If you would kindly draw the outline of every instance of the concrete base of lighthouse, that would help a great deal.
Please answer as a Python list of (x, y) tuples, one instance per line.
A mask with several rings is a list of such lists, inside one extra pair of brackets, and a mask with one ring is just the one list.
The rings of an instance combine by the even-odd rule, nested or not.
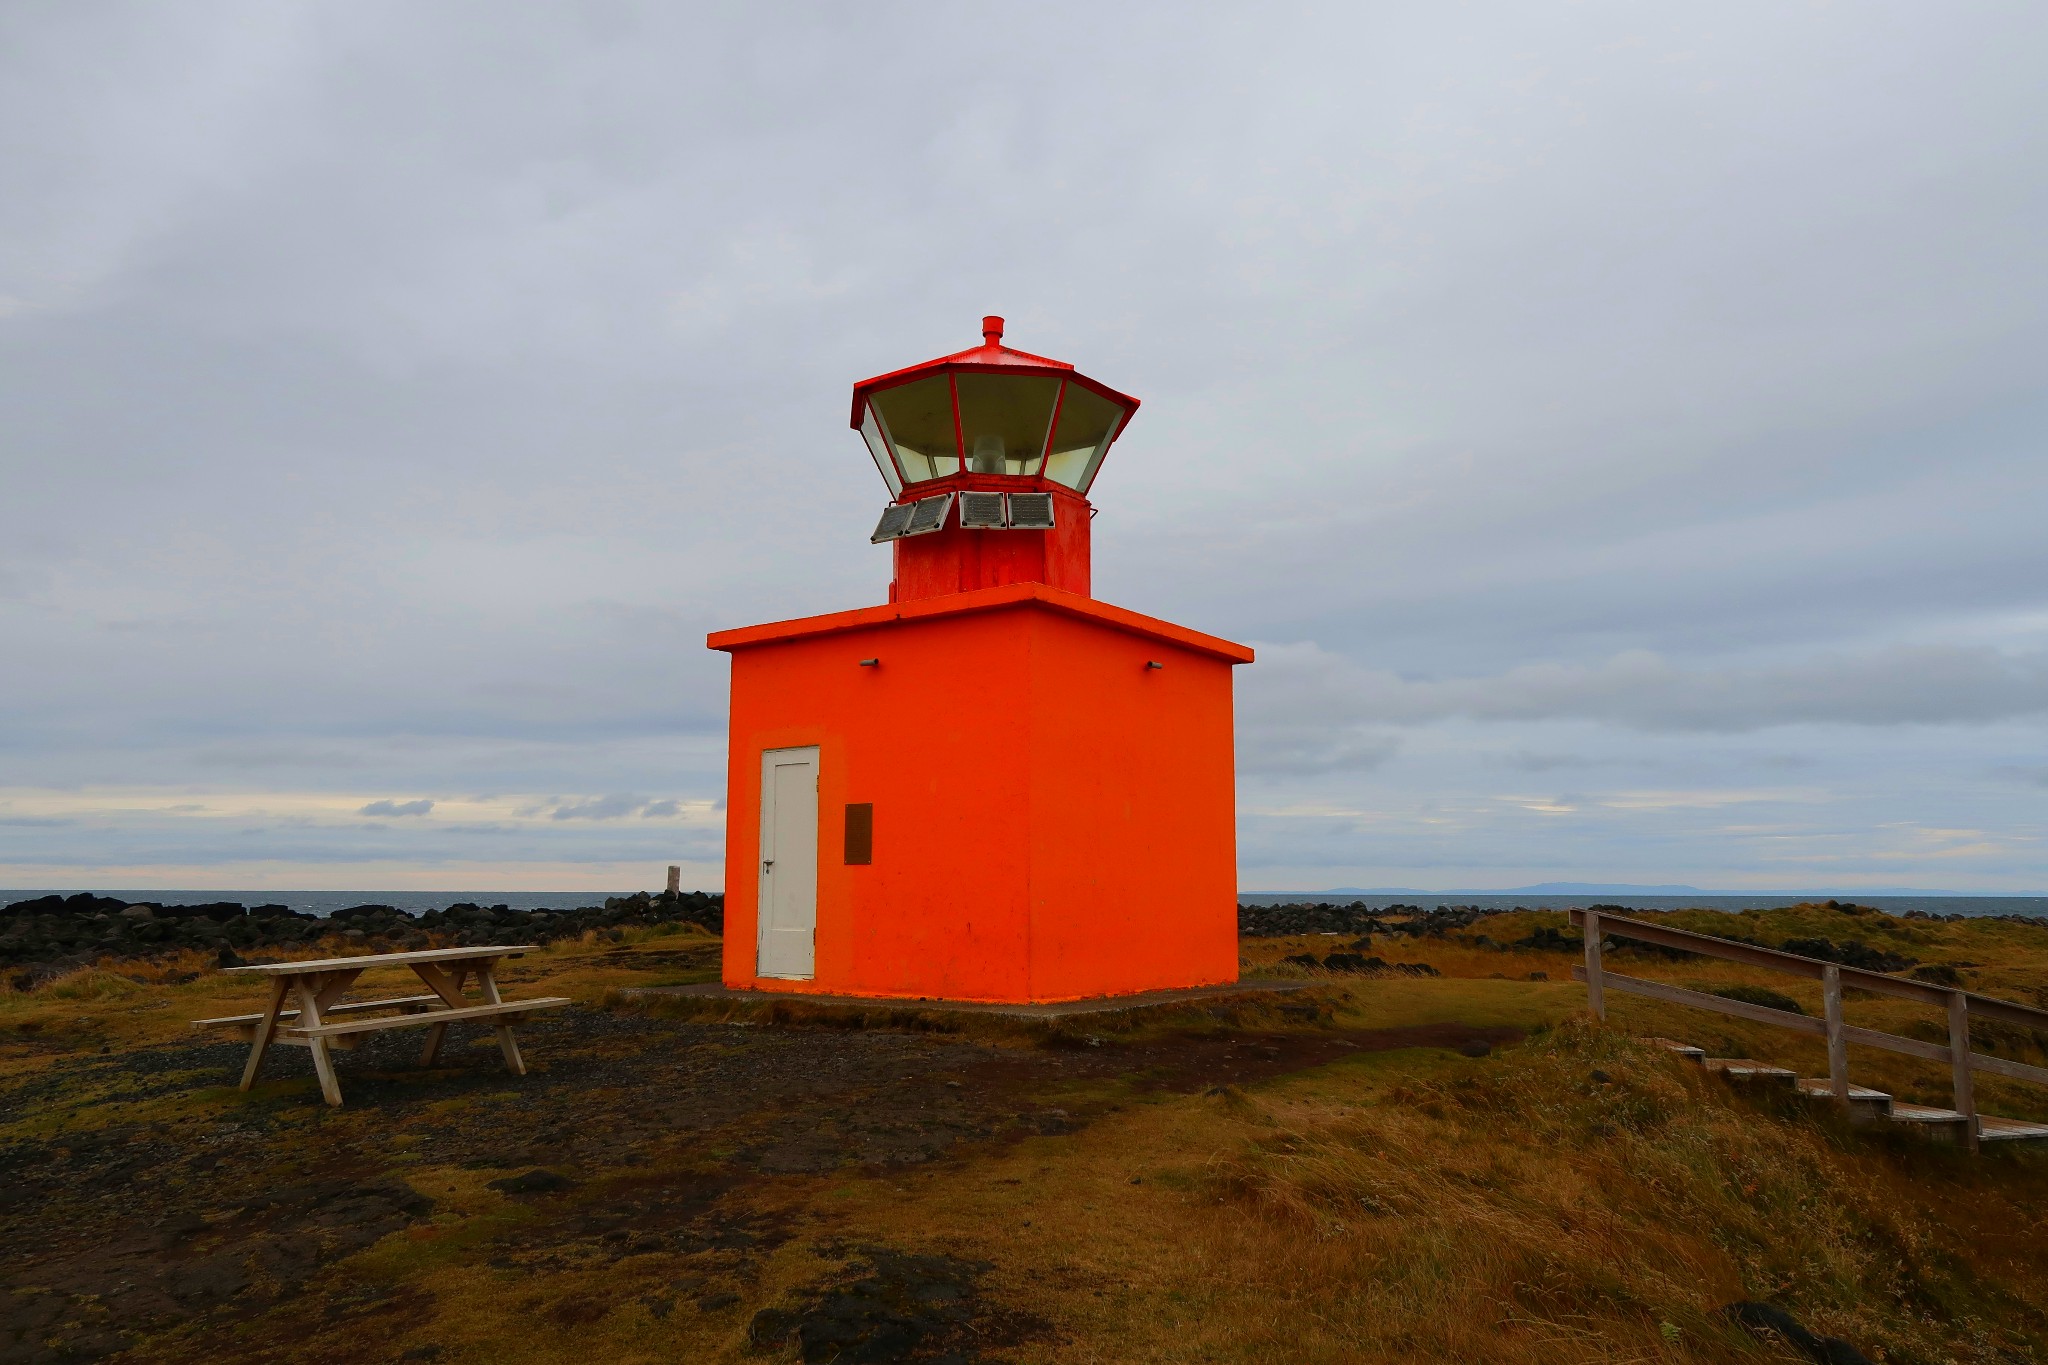
[[(708, 643), (733, 655), (724, 986), (741, 990), (861, 998), (1035, 1004), (1230, 984), (1238, 978), (1231, 668), (1252, 658), (1249, 648), (1036, 583), (1021, 583), (713, 634)], [(815, 766), (813, 823), (789, 820), (787, 803), (803, 799), (786, 781), (763, 781), (785, 752)], [(814, 827), (815, 859), (774, 855), (773, 838)], [(808, 912), (811, 952), (796, 951)]]

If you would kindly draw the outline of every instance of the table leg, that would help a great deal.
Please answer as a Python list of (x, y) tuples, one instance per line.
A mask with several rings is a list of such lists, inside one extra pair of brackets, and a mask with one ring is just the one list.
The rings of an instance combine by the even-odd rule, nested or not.
[(449, 1027), (445, 1024), (434, 1024), (429, 1027), (418, 1065), (424, 1068), (430, 1068), (436, 1065)]
[(462, 993), (462, 979), (466, 969), (458, 968), (452, 973), (443, 971), (434, 964), (421, 962), (412, 964), (415, 973), (430, 990), (450, 1009), (461, 1008), (465, 1003)]
[[(526, 1075), (526, 1068), (510, 1024), (500, 1023), (494, 1027), (508, 1070), (515, 1075)], [(494, 1004), (503, 1003), (494, 976), (496, 959), (484, 959), (475, 964), (480, 988), (487, 1003)]]
[(361, 969), (334, 971), (324, 974), (317, 996), (319, 1006), (324, 1011), (350, 989), (361, 974)]
[(276, 1030), (279, 1015), (290, 988), (290, 978), (281, 975), (271, 978), (269, 997), (263, 1016), (256, 1027), (250, 1053), (238, 1088), (245, 1092), (251, 1089), (263, 1058)]
[[(444, 982), (438, 982), (424, 971), (416, 972), (451, 1008), (459, 1006), (467, 969), (458, 965)], [(429, 1028), (419, 1063), (423, 1067), (433, 1067), (437, 1062), (449, 1028), (447, 1024), (434, 1024)]]
[[(307, 1038), (324, 1099), (331, 1106), (339, 1107), (343, 1102), (327, 1041), (324, 1037), (314, 1035)], [(328, 974), (318, 974), (296, 979), (300, 1008), (299, 1023), (302, 1028), (318, 1028), (322, 1022), (320, 999)]]

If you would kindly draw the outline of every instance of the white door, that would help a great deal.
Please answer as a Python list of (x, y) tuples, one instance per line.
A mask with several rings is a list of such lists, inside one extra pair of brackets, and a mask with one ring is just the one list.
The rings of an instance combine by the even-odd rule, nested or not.
[(765, 750), (762, 760), (757, 976), (807, 980), (814, 976), (818, 841), (818, 747)]

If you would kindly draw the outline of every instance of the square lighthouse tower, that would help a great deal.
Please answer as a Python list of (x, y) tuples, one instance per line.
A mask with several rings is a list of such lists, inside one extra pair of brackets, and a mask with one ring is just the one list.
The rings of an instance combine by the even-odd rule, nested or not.
[(1140, 404), (1062, 363), (1003, 346), (1003, 319), (985, 318), (982, 346), (856, 384), (851, 415), (893, 497), (871, 539), (892, 545), (895, 571), (887, 605), (714, 633), (707, 644), (732, 656), (723, 982), (733, 988), (890, 998), (1035, 1003), (1234, 982), (1237, 978), (1232, 672), (1254, 658), (1250, 648), (1097, 601), (1089, 595), (1090, 488), (1104, 456)]

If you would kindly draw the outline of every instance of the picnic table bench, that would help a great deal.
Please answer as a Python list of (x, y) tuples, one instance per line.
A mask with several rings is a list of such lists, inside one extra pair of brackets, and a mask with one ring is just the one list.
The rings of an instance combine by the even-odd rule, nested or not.
[[(512, 1030), (528, 1013), (571, 1003), (565, 996), (509, 1001), (502, 999), (494, 976), (498, 961), (522, 955), (534, 945), (493, 945), (367, 955), (227, 968), (229, 972), (258, 974), (270, 977), (268, 1000), (262, 1012), (193, 1021), (193, 1027), (231, 1030), (252, 1044), (239, 1089), (250, 1090), (270, 1044), (308, 1047), (325, 1101), (337, 1107), (343, 1102), (329, 1049), (355, 1047), (363, 1034), (398, 1028), (424, 1027), (430, 1030), (419, 1063), (426, 1067), (436, 1063), (450, 1023), (468, 1020), (491, 1021), (508, 1070), (519, 1076), (527, 1071)], [(341, 1001), (364, 971), (387, 966), (409, 966), (431, 993), (356, 1001)], [(476, 1004), (463, 995), (472, 977), (482, 1000)]]

